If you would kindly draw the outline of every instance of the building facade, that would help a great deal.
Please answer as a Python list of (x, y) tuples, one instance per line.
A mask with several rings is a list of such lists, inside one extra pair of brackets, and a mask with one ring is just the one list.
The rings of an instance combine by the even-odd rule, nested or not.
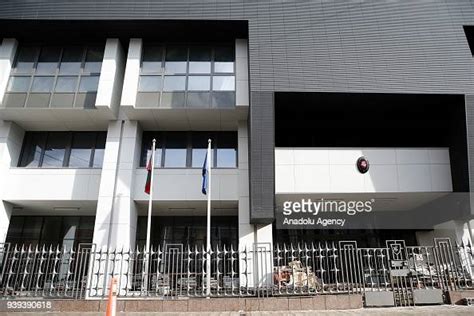
[[(101, 248), (134, 248), (145, 245), (148, 198), (144, 191), (152, 138), (157, 140), (154, 183), (151, 241), (153, 245), (176, 244), (204, 245), (206, 237), (206, 196), (201, 193), (201, 171), (208, 139), (212, 139), (213, 171), (211, 236), (213, 245), (248, 247), (278, 243), (353, 240), (364, 246), (381, 246), (387, 240), (402, 239), (413, 245), (431, 244), (434, 237), (449, 237), (459, 243), (471, 240), (474, 226), (470, 198), (474, 176), (472, 164), (474, 88), (474, 5), (468, 1), (379, 2), (183, 1), (87, 1), (76, 4), (69, 2), (16, 1), (0, 4), (0, 201), (0, 243), (69, 246), (92, 243)], [(303, 213), (301, 206), (310, 200), (340, 203), (372, 201), (379, 217), (338, 224), (284, 227), (281, 215), (290, 202), (294, 213)]]

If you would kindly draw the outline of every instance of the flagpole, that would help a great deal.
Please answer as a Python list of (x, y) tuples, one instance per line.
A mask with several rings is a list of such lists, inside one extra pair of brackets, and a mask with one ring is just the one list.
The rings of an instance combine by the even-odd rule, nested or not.
[(152, 203), (153, 197), (153, 184), (154, 172), (155, 160), (154, 162), (155, 157), (156, 139), (152, 139), (151, 166), (150, 190), (149, 195), (148, 211), (147, 218), (147, 231), (146, 240), (145, 273), (144, 287), (145, 291), (148, 291), (148, 272), (149, 268), (150, 246), (151, 224)]
[(211, 139), (208, 139), (207, 162), (208, 179), (207, 198), (207, 263), (206, 267), (207, 275), (207, 289), (206, 294), (209, 299), (211, 292), (211, 262), (211, 170), (212, 162)]

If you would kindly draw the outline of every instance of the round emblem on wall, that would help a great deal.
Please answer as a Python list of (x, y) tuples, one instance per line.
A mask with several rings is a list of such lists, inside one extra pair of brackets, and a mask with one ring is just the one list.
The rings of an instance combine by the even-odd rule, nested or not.
[(369, 169), (369, 161), (363, 156), (359, 158), (358, 159), (356, 163), (357, 168), (360, 173), (365, 174)]

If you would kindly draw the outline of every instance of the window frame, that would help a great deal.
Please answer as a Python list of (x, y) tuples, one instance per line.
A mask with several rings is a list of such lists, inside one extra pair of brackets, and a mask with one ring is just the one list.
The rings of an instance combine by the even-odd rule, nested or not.
[[(140, 94), (151, 93), (147, 91), (140, 91), (138, 85), (142, 76), (161, 76), (161, 89), (152, 92), (158, 95), (159, 101), (150, 108), (228, 108), (228, 105), (219, 106), (214, 105), (213, 98), (214, 91), (213, 86), (214, 77), (230, 76), (234, 77), (234, 85), (233, 90), (225, 90), (224, 92), (234, 93), (234, 105), (235, 107), (236, 85), (236, 68), (235, 43), (230, 42), (218, 43), (205, 42), (201, 43), (184, 43), (162, 42), (149, 42), (143, 44), (140, 59), (140, 64), (139, 79), (137, 83), (137, 100)], [(184, 47), (186, 50), (186, 73), (171, 73), (166, 71), (166, 52), (169, 47)], [(190, 67), (191, 59), (190, 55), (193, 48), (203, 48), (205, 47), (210, 49), (210, 63), (211, 65), (209, 73), (190, 73)], [(234, 49), (233, 68), (232, 72), (215, 72), (216, 50), (223, 47)], [(145, 71), (143, 68), (144, 56), (147, 47), (159, 47), (161, 50), (161, 66), (159, 70), (155, 71)], [(184, 90), (177, 90), (169, 91), (164, 89), (165, 85), (165, 78), (171, 76), (185, 76), (185, 85)], [(209, 77), (209, 90), (189, 90), (189, 83), (190, 77), (199, 77), (204, 76)], [(163, 95), (177, 92), (184, 93), (184, 100), (182, 106), (175, 106), (166, 104)], [(207, 105), (190, 105), (189, 98), (189, 93), (205, 92), (209, 93)], [(139, 108), (149, 108), (151, 106), (139, 105)], [(221, 90), (215, 90), (216, 94), (222, 92)]]
[[(53, 98), (54, 95), (73, 95), (72, 105), (65, 108), (74, 108), (79, 94), (97, 93), (98, 87), (93, 91), (80, 91), (81, 81), (83, 77), (96, 77), (100, 78), (100, 73), (94, 72), (86, 71), (85, 67), (87, 60), (88, 49), (100, 47), (102, 48), (102, 59), (101, 64), (103, 64), (103, 58), (105, 50), (105, 43), (92, 42), (92, 43), (74, 45), (74, 44), (53, 45), (49, 43), (27, 43), (18, 47), (17, 51), (9, 77), (9, 81), (14, 77), (29, 77), (30, 79), (28, 90), (24, 92), (12, 91), (6, 90), (4, 94), (18, 94), (25, 95), (25, 99), (22, 108), (28, 108), (29, 99), (32, 96), (40, 94), (49, 96), (48, 105), (40, 108), (52, 108)], [(71, 47), (80, 47), (82, 52), (79, 71), (75, 74), (61, 73), (60, 68), (65, 50)], [(42, 51), (46, 47), (59, 47), (60, 51), (59, 58), (57, 62), (55, 71), (51, 73), (37, 73), (37, 68)], [(20, 55), (19, 53), (23, 47), (32, 48), (36, 49), (36, 53), (34, 57), (32, 68), (28, 71), (19, 71), (16, 67)], [(77, 79), (75, 90), (71, 92), (56, 92), (56, 88), (58, 80), (63, 77), (73, 77)], [(34, 80), (40, 77), (52, 77), (53, 81), (51, 91), (47, 92), (38, 92), (32, 91)]]
[[(149, 159), (148, 152), (151, 148), (144, 143), (148, 141), (151, 142), (154, 137), (157, 141), (157, 145), (156, 149), (161, 149), (161, 160), (159, 166), (155, 161), (155, 168), (164, 169), (202, 169), (202, 166), (193, 167), (192, 160), (192, 154), (193, 146), (192, 142), (194, 133), (208, 133), (213, 141), (212, 144), (212, 169), (238, 169), (239, 165), (238, 156), (239, 152), (238, 145), (238, 135), (237, 131), (186, 131), (186, 167), (166, 167), (165, 162), (167, 138), (170, 133), (176, 133), (173, 131), (144, 131), (142, 137), (142, 146), (141, 150), (139, 168), (146, 168)], [(228, 135), (233, 134), (235, 138), (235, 167), (222, 167), (217, 165), (218, 152), (219, 146), (219, 135)], [(184, 133), (181, 131), (175, 131), (178, 133)]]
[[(100, 136), (103, 135), (106, 137), (106, 132), (102, 131), (89, 131), (83, 133), (94, 133), (95, 135), (91, 149), (91, 154), (90, 154), (88, 167), (70, 167), (70, 159), (74, 136), (84, 132), (61, 132), (67, 134), (67, 139), (65, 143), (65, 151), (61, 167), (51, 167), (43, 166), (44, 158), (47, 144), (49, 139), (51, 135), (58, 132), (36, 132), (32, 132), (26, 132), (23, 139), (22, 148), (19, 159), (17, 164), (17, 168), (40, 169), (68, 169), (102, 169), (102, 167), (94, 167), (95, 152), (97, 148), (98, 141)], [(24, 156), (30, 151), (27, 147), (27, 137), (37, 133), (44, 133), (45, 136), (42, 142), (42, 147), (40, 155), (37, 166), (22, 166)], [(105, 150), (105, 143), (104, 148)]]

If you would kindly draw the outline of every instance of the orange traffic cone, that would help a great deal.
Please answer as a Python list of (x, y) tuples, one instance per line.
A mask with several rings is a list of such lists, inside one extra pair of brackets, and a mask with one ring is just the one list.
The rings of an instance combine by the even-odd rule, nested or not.
[(117, 279), (113, 276), (110, 283), (108, 301), (106, 311), (106, 316), (114, 316), (116, 315), (116, 311), (117, 291)]

